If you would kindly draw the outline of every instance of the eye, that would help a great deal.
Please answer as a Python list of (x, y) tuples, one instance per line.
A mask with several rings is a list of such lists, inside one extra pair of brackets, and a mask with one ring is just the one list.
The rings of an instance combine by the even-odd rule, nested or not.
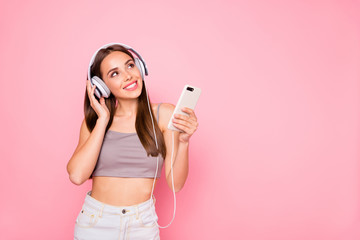
[(117, 73), (119, 72), (115, 71), (113, 73), (112, 72), (110, 76), (113, 77), (119, 74)]
[(131, 63), (127, 66), (130, 66), (132, 69), (135, 65), (132, 63)]

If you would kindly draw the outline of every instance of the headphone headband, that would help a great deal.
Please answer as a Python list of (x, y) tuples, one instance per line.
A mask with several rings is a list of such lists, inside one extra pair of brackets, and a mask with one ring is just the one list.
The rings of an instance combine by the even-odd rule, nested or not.
[(93, 63), (98, 52), (102, 49), (104, 49), (110, 46), (115, 45), (119, 45), (124, 47), (128, 50), (131, 51), (136, 54), (136, 55), (140, 60), (143, 64), (146, 77), (148, 74), (148, 72), (145, 61), (144, 60), (139, 53), (134, 50), (133, 48), (125, 44), (119, 43), (109, 43), (100, 47), (93, 55), (90, 61), (88, 69), (88, 77), (89, 81), (91, 79), (90, 75), (91, 77), (90, 71), (91, 73), (91, 67)]

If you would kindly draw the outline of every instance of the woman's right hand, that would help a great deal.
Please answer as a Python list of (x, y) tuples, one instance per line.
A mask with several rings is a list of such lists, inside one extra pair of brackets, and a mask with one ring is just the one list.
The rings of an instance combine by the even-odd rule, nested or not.
[(95, 98), (94, 94), (96, 86), (96, 85), (91, 86), (91, 84), (89, 80), (87, 80), (87, 91), (90, 102), (91, 107), (92, 107), (98, 116), (99, 119), (103, 119), (107, 121), (109, 120), (110, 116), (110, 112), (105, 103), (105, 101), (104, 97), (101, 97), (100, 100), (100, 104), (99, 101)]

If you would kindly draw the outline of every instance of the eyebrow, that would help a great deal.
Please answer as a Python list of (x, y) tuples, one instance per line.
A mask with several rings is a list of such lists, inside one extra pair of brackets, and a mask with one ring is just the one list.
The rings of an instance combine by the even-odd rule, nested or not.
[[(112, 71), (118, 69), (118, 67), (116, 67), (111, 69), (110, 69), (107, 74), (107, 75)], [(124, 64), (125, 65), (129, 64), (127, 63), (134, 60), (131, 59), (131, 58), (127, 60)]]

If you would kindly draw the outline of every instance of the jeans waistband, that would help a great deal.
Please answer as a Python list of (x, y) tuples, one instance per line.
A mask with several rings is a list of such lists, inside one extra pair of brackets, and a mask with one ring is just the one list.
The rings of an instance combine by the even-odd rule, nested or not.
[(104, 203), (94, 198), (89, 194), (91, 194), (91, 190), (87, 192), (85, 199), (85, 204), (86, 204), (90, 207), (100, 210), (100, 215), (101, 217), (102, 213), (112, 214), (124, 216), (134, 215), (135, 213), (138, 217), (138, 214), (146, 210), (147, 210), (155, 205), (156, 200), (154, 194), (152, 198), (144, 202), (135, 205), (127, 206), (115, 206), (107, 204)]

